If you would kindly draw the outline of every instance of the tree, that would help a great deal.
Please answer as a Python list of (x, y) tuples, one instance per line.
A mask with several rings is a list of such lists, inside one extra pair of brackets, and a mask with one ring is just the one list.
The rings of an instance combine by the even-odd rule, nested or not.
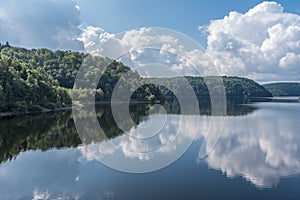
[(1, 81), (0, 84), (0, 110), (4, 109), (5, 107), (5, 100), (4, 95), (3, 88), (1, 84)]
[(7, 40), (4, 46), (5, 47), (11, 47), (8, 41)]

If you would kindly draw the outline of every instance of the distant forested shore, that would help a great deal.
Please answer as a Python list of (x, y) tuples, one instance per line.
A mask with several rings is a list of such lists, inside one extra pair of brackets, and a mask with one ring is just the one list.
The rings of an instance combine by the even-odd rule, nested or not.
[(263, 86), (274, 96), (300, 96), (300, 83), (293, 82), (287, 83), (288, 82), (285, 82), (281, 83), (276, 83), (264, 84)]
[[(174, 94), (166, 87), (160, 87), (153, 84), (147, 84), (146, 79), (140, 76), (136, 71), (132, 71), (129, 67), (118, 61), (102, 57), (91, 57), (90, 55), (79, 52), (63, 51), (59, 50), (53, 51), (45, 48), (37, 49), (29, 49), (11, 46), (7, 43), (5, 44), (0, 44), (0, 112), (12, 113), (16, 114), (21, 113), (44, 112), (44, 111), (55, 110), (72, 105), (72, 95), (86, 96), (85, 95), (95, 94), (96, 101), (101, 102), (105, 102), (110, 101), (113, 89), (120, 78), (125, 74), (130, 78), (131, 86), (144, 85), (136, 90), (131, 97), (132, 101), (155, 102), (162, 102), (167, 98), (175, 98)], [(224, 84), (227, 98), (235, 98), (246, 99), (254, 97), (270, 97), (281, 93), (274, 92), (275, 89), (269, 85), (261, 85), (250, 79), (238, 77), (229, 77), (222, 77)], [(86, 59), (90, 63), (94, 65), (89, 67), (94, 71), (100, 70), (101, 66), (107, 66), (97, 85), (96, 90), (92, 91), (87, 88), (77, 88), (72, 91), (77, 73), (82, 64)], [(209, 93), (203, 77), (185, 77), (194, 90), (198, 98), (209, 98)], [(182, 90), (179, 79), (175, 78), (162, 78), (160, 81), (167, 85), (178, 85), (178, 90)], [(95, 74), (91, 73), (87, 73), (84, 78), (91, 79)], [(294, 88), (299, 92), (299, 86)]]

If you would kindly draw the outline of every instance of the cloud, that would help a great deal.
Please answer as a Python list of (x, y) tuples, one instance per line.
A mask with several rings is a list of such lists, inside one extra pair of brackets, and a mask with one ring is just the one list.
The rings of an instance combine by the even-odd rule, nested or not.
[(208, 40), (206, 53), (214, 62), (216, 67), (218, 67), (222, 74), (245, 76), (259, 81), (272, 80), (299, 80), (300, 76), (299, 68), (300, 64), (300, 16), (295, 14), (286, 13), (281, 5), (275, 2), (264, 2), (259, 4), (245, 13), (231, 12), (222, 19), (212, 21), (205, 29), (201, 26), (201, 31), (206, 30), (208, 34)]
[(216, 74), (215, 68), (211, 65), (209, 65), (208, 57), (204, 55), (204, 51), (199, 47), (197, 43), (193, 43), (191, 39), (176, 32), (171, 30), (158, 28), (143, 28), (132, 30), (118, 34), (111, 34), (98, 27), (89, 26), (84, 29), (81, 38), (78, 39), (83, 42), (86, 51), (92, 54), (118, 59), (133, 69), (138, 71), (141, 75), (145, 76), (150, 73), (154, 74), (151, 70), (145, 71), (143, 67), (147, 66), (149, 64), (159, 64), (170, 68), (183, 75), (199, 75)]
[(79, 27), (80, 23), (80, 13), (74, 1), (70, 0), (65, 1), (55, 0), (46, 0), (42, 1), (38, 0), (26, 0), (22, 1), (14, 0), (9, 1), (0, 1), (0, 20), (1, 42), (9, 41), (13, 45), (22, 46), (30, 48), (39, 48), (44, 47), (54, 49), (63, 49), (82, 50), (83, 46), (81, 42), (76, 39), (81, 34), (81, 30)]
[(50, 199), (50, 196), (48, 191), (44, 192), (41, 192), (37, 189), (35, 189), (33, 193), (33, 200), (45, 200)]
[[(106, 32), (102, 29), (90, 26), (85, 29), (81, 39), (85, 47), (88, 52), (92, 51), (104, 56), (115, 58), (121, 55), (126, 54), (121, 60), (126, 64), (133, 68), (140, 68), (143, 64), (154, 62), (166, 65), (184, 75), (232, 75), (248, 77), (259, 81), (300, 80), (300, 71), (298, 70), (300, 63), (300, 16), (295, 14), (286, 13), (281, 5), (275, 2), (264, 2), (259, 4), (245, 13), (240, 13), (233, 11), (222, 19), (216, 20), (212, 20), (208, 26), (202, 26), (198, 29), (203, 33), (206, 32), (207, 36), (207, 47), (204, 51), (200, 47), (186, 48), (188, 43), (180, 41), (180, 36), (167, 31), (162, 32), (155, 28), (143, 28), (135, 30), (131, 30), (119, 35), (111, 34)], [(152, 50), (145, 50), (144, 47), (152, 47)]]

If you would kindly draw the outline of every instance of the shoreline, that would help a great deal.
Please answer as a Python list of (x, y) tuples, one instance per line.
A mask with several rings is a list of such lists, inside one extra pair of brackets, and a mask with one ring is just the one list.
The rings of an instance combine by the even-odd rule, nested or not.
[[(76, 106), (70, 105), (53, 109), (50, 109), (42, 107), (41, 108), (41, 112), (27, 112), (23, 113), (14, 111), (8, 111), (0, 112), (0, 118), (11, 117), (23, 115), (35, 115), (48, 113), (52, 112), (56, 112), (63, 111), (72, 110)], [(95, 105), (99, 105), (103, 104), (104, 105), (111, 104), (111, 101), (99, 101), (97, 102), (91, 103), (87, 103), (81, 104), (77, 106), (76, 107), (79, 107), (86, 106), (94, 104)], [(137, 101), (133, 100), (135, 101), (130, 101), (129, 104), (155, 104), (160, 103), (162, 102), (156, 101), (157, 102), (143, 101)], [(280, 97), (252, 97), (252, 100), (263, 99), (267, 99), (271, 100), (274, 98), (278, 98), (280, 99), (285, 97), (281, 96), (278, 96)], [(121, 103), (126, 103), (128, 102), (119, 101), (114, 103), (118, 103), (123, 104)], [(241, 99), (239, 98), (227, 98), (227, 100), (230, 99)], [(300, 101), (300, 97), (298, 97), (298, 101)], [(172, 99), (168, 99), (168, 98), (165, 100), (174, 100)], [(295, 96), (294, 97), (297, 101), (297, 97)]]
[(66, 106), (68, 107), (55, 108), (55, 109), (42, 108), (42, 111), (40, 112), (27, 112), (23, 113), (12, 111), (10, 111), (0, 112), (0, 120), (3, 117), (10, 117), (24, 115), (29, 115), (42, 114), (52, 112), (61, 111), (70, 110), (74, 107), (70, 106)]
[[(0, 112), (0, 119), (4, 117), (11, 117), (23, 115), (35, 115), (48, 113), (52, 112), (56, 112), (63, 111), (72, 110), (76, 106), (69, 105), (65, 107), (56, 108), (54, 109), (50, 109), (42, 107), (41, 106), (42, 111), (40, 112), (27, 112), (29, 111), (22, 113), (23, 112), (9, 111)], [(111, 101), (101, 101), (93, 103), (88, 103), (82, 104), (78, 106), (77, 107), (85, 106), (94, 104), (95, 105), (102, 105), (100, 104), (106, 105), (111, 103)], [(159, 102), (139, 101), (130, 101), (129, 104), (133, 104), (142, 103), (140, 104), (161, 103)], [(121, 102), (115, 102), (118, 103), (127, 103), (125, 102), (119, 101)]]

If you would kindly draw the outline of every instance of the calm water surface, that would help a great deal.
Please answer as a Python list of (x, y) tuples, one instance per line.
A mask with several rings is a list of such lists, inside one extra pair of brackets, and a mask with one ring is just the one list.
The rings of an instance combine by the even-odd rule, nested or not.
[[(199, 124), (193, 122), (195, 115), (188, 115), (183, 118), (178, 108), (171, 104), (166, 105), (167, 114), (158, 113), (149, 111), (149, 105), (132, 105), (130, 109), (132, 120), (138, 125), (126, 126), (128, 120), (124, 118), (124, 127), (129, 133), (134, 134), (140, 133), (142, 128), (152, 123), (164, 123), (158, 137), (154, 137), (153, 141), (147, 144), (134, 142), (115, 124), (110, 109), (106, 106), (97, 106), (98, 121), (110, 140), (83, 145), (75, 127), (71, 112), (52, 113), (35, 116), (23, 116), (0, 119), (0, 199), (119, 199), (124, 200), (131, 199), (297, 199), (300, 195), (300, 120), (300, 104), (296, 98), (288, 98), (286, 102), (284, 99), (274, 99), (267, 102), (258, 102), (245, 105), (230, 106), (220, 138), (208, 156), (203, 159), (199, 159), (199, 151), (212, 118), (220, 116), (211, 116), (205, 110), (198, 116)], [(177, 135), (181, 138), (178, 147), (183, 143), (192, 139), (193, 143), (179, 159), (167, 167), (154, 172), (142, 174), (133, 174), (117, 171), (106, 166), (97, 160), (107, 157), (112, 158), (121, 157), (128, 161), (128, 165), (152, 162), (157, 155), (161, 157), (171, 153), (174, 146), (168, 145), (168, 141)], [(158, 151), (153, 157), (138, 153), (131, 153), (137, 150)], [(106, 148), (109, 141), (121, 147), (117, 150)], [(199, 130), (195, 138), (190, 133), (194, 130)], [(207, 137), (206, 144), (214, 143)], [(181, 122), (184, 128), (177, 128)]]

